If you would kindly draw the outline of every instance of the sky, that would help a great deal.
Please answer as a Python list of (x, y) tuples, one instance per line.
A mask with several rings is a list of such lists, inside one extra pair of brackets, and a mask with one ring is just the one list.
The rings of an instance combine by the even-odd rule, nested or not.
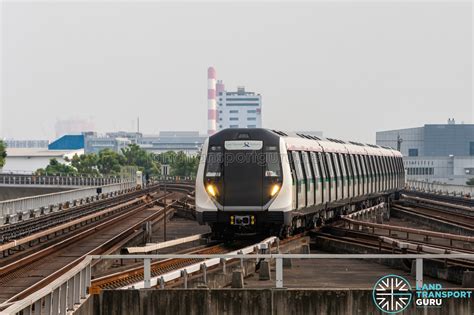
[(314, 2), (202, 2), (104, 1), (100, 2), (44, 1), (3, 1), (1, 5), (1, 79), (0, 138), (35, 139), (53, 139), (55, 120), (79, 118), (93, 121), (98, 132), (134, 130), (136, 117), (140, 117), (140, 131), (151, 134), (164, 130), (197, 130), (205, 134), (207, 127), (207, 68), (212, 65), (229, 90), (244, 85), (248, 90), (263, 94), (263, 127), (282, 130), (323, 131), (325, 136), (374, 143), (376, 131), (419, 126), (430, 123), (446, 123), (448, 118), (455, 118), (457, 123), (474, 123), (472, 65), (473, 43), (472, 4), (468, 1), (377, 2), (320, 1)]

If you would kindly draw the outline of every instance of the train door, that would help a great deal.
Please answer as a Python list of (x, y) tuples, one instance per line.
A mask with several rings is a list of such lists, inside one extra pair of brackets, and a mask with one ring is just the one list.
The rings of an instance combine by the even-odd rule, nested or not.
[(369, 186), (368, 184), (368, 191), (369, 193), (373, 193), (374, 191), (374, 177), (371, 160), (369, 155), (365, 155), (364, 158), (366, 164), (369, 181), (368, 179)]
[(306, 178), (306, 188), (307, 192), (306, 197), (306, 202), (307, 206), (311, 206), (314, 205), (315, 198), (315, 187), (313, 171), (310, 165), (309, 152), (303, 151), (301, 153), (302, 157), (304, 173)]
[(397, 180), (395, 174), (396, 176), (396, 170), (394, 162), (394, 158), (395, 157), (391, 156), (389, 158), (391, 170), (392, 183), (392, 187), (391, 188), (393, 189), (397, 187)]
[(339, 162), (338, 153), (332, 153), (333, 163), (335, 170), (336, 186), (337, 188), (336, 199), (340, 200), (343, 199), (343, 190), (342, 175), (340, 166)]
[(353, 172), (354, 178), (353, 184), (354, 188), (354, 197), (359, 196), (360, 194), (359, 189), (360, 191), (360, 183), (359, 174), (360, 174), (358, 169), (355, 157), (353, 154), (350, 154), (349, 156)]
[(347, 195), (345, 195), (349, 198), (352, 198), (353, 196), (353, 175), (349, 159), (349, 155), (348, 154), (344, 154), (342, 155), (344, 166), (345, 164), (346, 176), (347, 190)]
[(333, 164), (332, 158), (332, 154), (330, 153), (325, 153), (326, 161), (327, 166), (329, 171), (330, 183), (329, 188), (330, 186), (330, 196), (328, 200), (333, 201), (337, 200), (337, 187), (335, 170)]
[(382, 184), (383, 191), (387, 191), (388, 173), (386, 166), (385, 160), (385, 156), (382, 156), (381, 158), (381, 162), (383, 171), (383, 175)]
[(317, 153), (313, 152), (310, 152), (310, 163), (313, 170), (314, 178), (314, 183), (315, 187), (314, 192), (315, 192), (314, 197), (315, 204), (321, 204), (323, 201), (323, 190), (324, 180), (317, 157)]
[(359, 171), (360, 184), (360, 188), (359, 192), (361, 196), (366, 194), (365, 186), (366, 181), (365, 174), (362, 163), (361, 164), (361, 159), (360, 155), (357, 155), (355, 156)]
[(299, 152), (293, 150), (292, 155), (293, 153), (293, 158), (294, 166), (296, 171), (297, 183), (297, 201), (298, 199), (297, 209), (304, 208), (306, 205), (306, 193), (305, 180), (303, 172), (302, 165)]
[(291, 172), (292, 188), (292, 209), (297, 209), (297, 197), (298, 199), (297, 190), (297, 183), (296, 170), (294, 166), (293, 160), (292, 153), (291, 151), (287, 151), (288, 160), (290, 167)]
[(372, 156), (373, 163), (374, 167), (375, 175), (375, 183), (374, 188), (375, 186), (375, 191), (378, 192), (380, 191), (379, 184), (379, 168), (377, 158), (377, 156)]
[(321, 202), (326, 202), (330, 201), (330, 187), (331, 183), (329, 169), (326, 162), (325, 155), (324, 153), (318, 153), (316, 154), (318, 161), (318, 165), (319, 165), (322, 172), (321, 174), (323, 179), (322, 183), (323, 195), (323, 201)]

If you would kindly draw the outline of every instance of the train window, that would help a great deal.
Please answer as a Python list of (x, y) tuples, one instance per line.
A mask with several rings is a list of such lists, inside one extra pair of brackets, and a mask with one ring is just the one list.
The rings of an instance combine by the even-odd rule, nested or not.
[(212, 151), (207, 154), (206, 167), (206, 171), (205, 176), (208, 177), (220, 177), (221, 175), (222, 170), (223, 154), (222, 152)]
[(295, 170), (292, 156), (292, 152), (291, 151), (287, 151), (288, 161), (289, 163), (292, 176), (292, 180), (293, 179), (295, 175), (296, 177), (296, 170)]
[(367, 155), (366, 158), (367, 163), (369, 170), (370, 175), (373, 177), (375, 173), (372, 157), (369, 155)]
[(326, 164), (329, 171), (329, 176), (332, 178), (334, 178), (335, 174), (334, 176), (334, 171), (332, 161), (330, 154), (331, 153), (326, 153)]
[(380, 162), (380, 156), (376, 156), (374, 157), (377, 169), (377, 175), (380, 177), (382, 173), (382, 170)]
[(360, 166), (361, 174), (362, 175), (364, 176), (367, 175), (365, 165), (363, 161), (363, 157), (361, 155), (357, 155), (357, 158)]
[(355, 159), (355, 156), (351, 154), (350, 156), (351, 164), (353, 171), (354, 176), (357, 177), (358, 177), (360, 173), (359, 170), (358, 166)]
[(338, 177), (338, 179), (341, 175), (341, 170), (339, 162), (338, 154), (337, 153), (333, 153), (331, 154), (333, 159), (334, 167), (336, 171), (336, 177)]
[(327, 179), (328, 177), (328, 171), (327, 166), (325, 162), (324, 155), (323, 153), (317, 153), (316, 155), (319, 169), (321, 176), (325, 178), (323, 179)]
[(339, 153), (339, 163), (341, 167), (342, 172), (342, 176), (345, 177), (346, 177), (348, 172), (347, 171), (347, 167), (345, 161), (345, 155), (341, 153), (340, 155)]
[(280, 159), (279, 152), (277, 151), (270, 151), (265, 152), (265, 176), (268, 177), (281, 177)]
[(302, 158), (303, 156), (303, 161), (304, 169), (306, 176), (307, 179), (312, 179), (314, 178), (312, 170), (310, 166), (310, 160), (309, 162), (308, 152), (303, 151), (302, 153), (301, 151)]
[(350, 155), (349, 154), (345, 154), (344, 156), (345, 158), (345, 162), (348, 176), (350, 176), (352, 180), (354, 175), (354, 174), (350, 159)]
[(295, 166), (296, 174), (298, 180), (303, 180), (303, 173), (301, 165), (301, 161), (300, 159), (299, 152), (295, 151), (292, 152), (293, 156), (293, 161)]
[(310, 160), (313, 171), (315, 178), (321, 178), (320, 164), (319, 166), (318, 164), (317, 158), (315, 152), (310, 152)]

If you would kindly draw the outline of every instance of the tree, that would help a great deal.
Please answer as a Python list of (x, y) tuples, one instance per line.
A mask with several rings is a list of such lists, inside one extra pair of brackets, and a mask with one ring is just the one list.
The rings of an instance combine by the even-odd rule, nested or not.
[(181, 151), (177, 153), (173, 151), (167, 151), (156, 156), (156, 160), (157, 160), (162, 164), (166, 164), (170, 166), (170, 175), (177, 176), (195, 176), (197, 172), (198, 164), (199, 166), (200, 156), (190, 156)]
[(122, 153), (125, 159), (125, 165), (138, 166), (140, 170), (142, 170), (146, 176), (159, 175), (161, 166), (155, 157), (155, 155), (146, 151), (141, 148), (136, 144), (132, 144), (127, 147), (122, 149)]
[(64, 175), (77, 175), (77, 170), (73, 167), (69, 165), (61, 163), (56, 159), (54, 158), (52, 159), (51, 159), (48, 166), (44, 169), (40, 168), (35, 173), (38, 175), (53, 175), (57, 176)]
[(470, 186), (474, 186), (474, 178), (469, 179), (466, 183), (466, 184)]
[(122, 165), (125, 165), (125, 160), (124, 156), (116, 152), (109, 149), (106, 149), (99, 152), (97, 162), (98, 171), (104, 175), (119, 175)]
[(6, 147), (5, 143), (1, 140), (0, 141), (0, 170), (5, 164), (7, 155), (6, 151)]
[(99, 176), (100, 174), (98, 168), (98, 161), (99, 159), (97, 155), (92, 153), (93, 154), (84, 154), (79, 156), (75, 154), (70, 162), (71, 162), (71, 166), (72, 166), (76, 169), (78, 173), (82, 175), (86, 175)]
[(177, 153), (177, 154), (175, 159), (170, 163), (171, 169), (171, 175), (176, 176), (196, 176), (197, 170), (199, 163), (199, 156), (190, 156), (185, 154), (185, 153), (181, 151)]

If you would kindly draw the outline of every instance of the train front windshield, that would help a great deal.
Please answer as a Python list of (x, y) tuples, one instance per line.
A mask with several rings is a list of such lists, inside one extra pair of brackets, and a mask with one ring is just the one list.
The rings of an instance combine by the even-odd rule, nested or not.
[(246, 141), (225, 141), (223, 146), (210, 146), (206, 164), (206, 185), (208, 193), (221, 205), (224, 211), (229, 210), (253, 211), (258, 210), (263, 210), (270, 200), (277, 194), (280, 187), (282, 178), (280, 157), (277, 145), (271, 146), (265, 146), (263, 141), (256, 140)]

